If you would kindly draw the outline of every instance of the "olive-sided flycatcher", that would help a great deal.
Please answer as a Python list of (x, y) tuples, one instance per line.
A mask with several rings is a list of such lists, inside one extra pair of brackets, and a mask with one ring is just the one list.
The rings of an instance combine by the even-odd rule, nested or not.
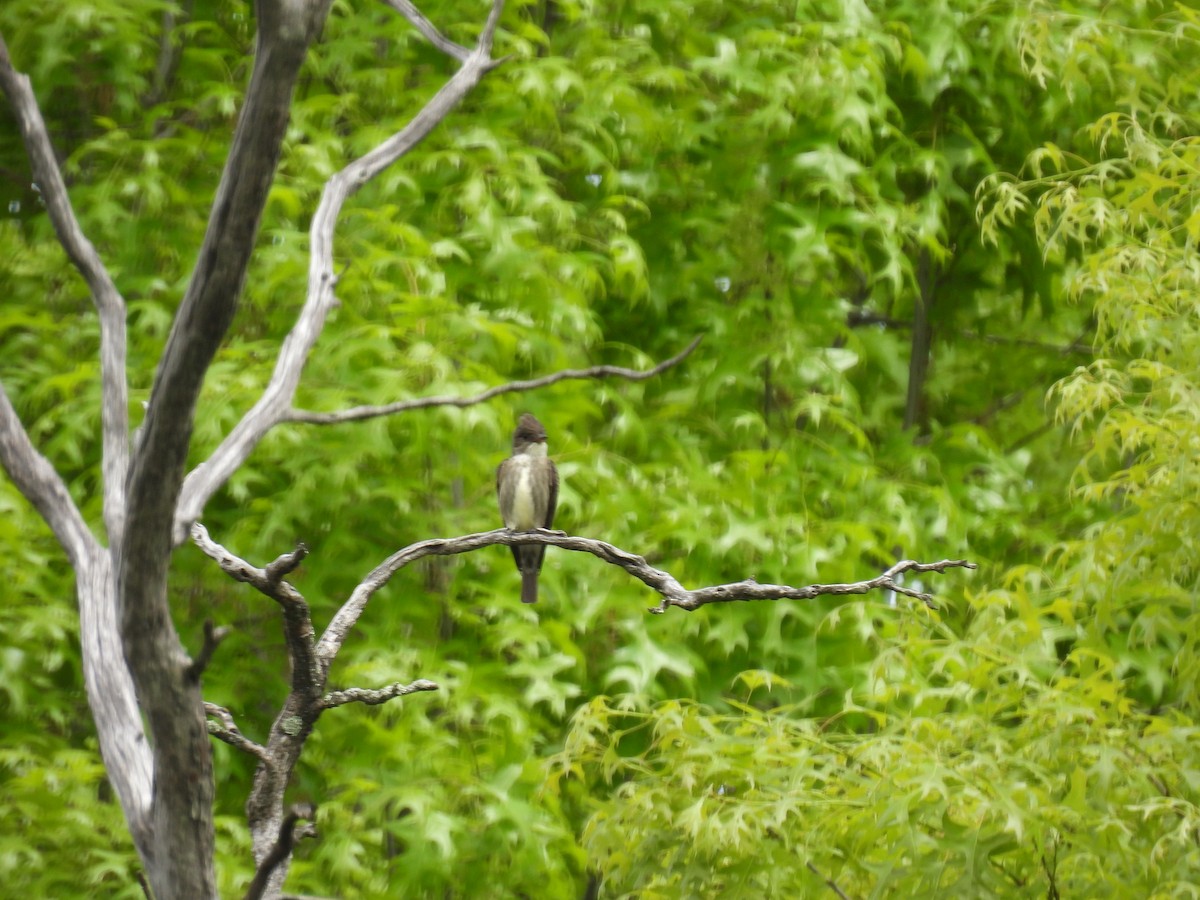
[[(497, 470), (497, 489), (500, 511), (505, 526), (512, 531), (525, 531), (551, 527), (556, 508), (558, 489), (558, 476), (555, 464), (548, 458), (547, 437), (544, 428), (532, 414), (521, 414), (513, 436), (512, 455), (501, 463)], [(522, 576), (521, 602), (532, 603), (537, 601), (538, 579), (545, 552), (545, 545), (513, 545), (511, 549), (518, 569)]]

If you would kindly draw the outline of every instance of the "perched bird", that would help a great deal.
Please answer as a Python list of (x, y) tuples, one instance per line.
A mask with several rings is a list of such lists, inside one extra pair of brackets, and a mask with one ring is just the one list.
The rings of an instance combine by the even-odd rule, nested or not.
[[(502, 521), (510, 531), (524, 531), (551, 527), (556, 509), (558, 490), (558, 473), (555, 465), (548, 457), (546, 430), (532, 414), (525, 413), (520, 416), (513, 436), (512, 455), (497, 468), (497, 492)], [(538, 579), (545, 552), (545, 545), (513, 545), (511, 549), (518, 569), (522, 576), (521, 602), (532, 603), (537, 601)]]

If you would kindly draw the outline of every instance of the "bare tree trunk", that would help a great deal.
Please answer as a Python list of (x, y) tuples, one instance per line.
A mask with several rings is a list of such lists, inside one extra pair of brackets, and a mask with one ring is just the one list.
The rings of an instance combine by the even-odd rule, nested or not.
[(232, 321), (288, 122), (293, 88), (307, 49), (323, 25), (331, 0), (256, 0), (258, 34), (253, 74), (195, 269), (158, 368), (142, 435), (130, 466), (128, 452), (125, 304), (94, 248), (79, 228), (28, 78), (16, 72), (0, 37), (0, 85), (11, 102), (58, 238), (90, 287), (100, 319), (103, 414), (104, 517), (110, 550), (99, 547), (52, 467), (33, 447), (6, 397), (0, 405), (0, 458), (18, 486), (51, 524), (77, 571), (85, 675), (103, 755), (157, 900), (215, 898), (211, 750), (198, 676), (174, 629), (166, 594), (166, 579), (196, 400), (207, 368)]
[(157, 900), (215, 897), (212, 757), (199, 679), (172, 623), (166, 588), (176, 510), (189, 447), (196, 401), (206, 372), (232, 320), (287, 127), (294, 85), (309, 45), (321, 29), (331, 0), (259, 0), (255, 6), (258, 29), (254, 69), (198, 259), (157, 371), (142, 433), (127, 481), (127, 513), (116, 571), (123, 640), (141, 708), (149, 727), (153, 750), (152, 851), (146, 867)]
[(89, 704), (99, 737), (99, 746), (109, 780), (117, 795), (139, 854), (144, 860), (153, 855), (153, 827), (150, 817), (152, 805), (153, 761), (138, 707), (131, 673), (125, 662), (120, 636), (115, 575), (110, 552), (97, 547), (77, 569), (77, 582), (84, 677)]

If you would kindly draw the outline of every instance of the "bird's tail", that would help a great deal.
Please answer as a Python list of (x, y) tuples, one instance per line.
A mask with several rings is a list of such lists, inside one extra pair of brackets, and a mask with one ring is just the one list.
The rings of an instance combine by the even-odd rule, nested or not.
[(521, 603), (536, 603), (538, 598), (538, 570), (532, 566), (522, 572), (522, 580)]

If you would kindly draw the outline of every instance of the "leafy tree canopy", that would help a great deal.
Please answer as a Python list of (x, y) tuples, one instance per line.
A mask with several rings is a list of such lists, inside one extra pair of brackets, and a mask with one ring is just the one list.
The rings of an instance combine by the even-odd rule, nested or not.
[[(622, 572), (583, 555), (549, 551), (537, 608), (522, 607), (507, 550), (495, 548), (410, 569), (377, 596), (331, 676), (342, 687), (433, 677), (441, 692), (325, 715), (307, 746), (292, 793), (319, 803), (320, 840), (299, 846), (288, 889), (332, 896), (580, 896), (591, 878), (606, 896), (1086, 896), (1194, 896), (1200, 889), (1195, 498), (1200, 477), (1199, 201), (1200, 16), (1186, 5), (1152, 2), (1027, 3), (528, 0), (508, 5), (496, 44), (509, 57), (421, 147), (352, 199), (337, 231), (338, 306), (306, 370), (296, 405), (315, 410), (475, 392), (506, 381), (601, 362), (646, 366), (705, 336), (684, 365), (646, 382), (567, 381), (533, 394), (335, 426), (277, 427), (203, 515), (220, 542), (261, 565), (303, 539), (313, 550), (295, 578), (321, 627), (362, 576), (399, 545), (497, 526), (492, 478), (517, 412), (532, 408), (546, 425), (563, 481), (557, 525), (644, 554), (688, 583), (857, 581), (901, 558), (969, 557), (981, 571), (926, 577), (938, 609), (897, 599), (729, 604), (650, 618), (653, 596)], [(67, 173), (76, 214), (130, 302), (131, 419), (135, 424), (196, 255), (249, 72), (255, 25), (249, 2), (7, 0), (0, 23), (17, 66), (30, 75)], [(0, 782), (0, 878), (21, 896), (141, 896), (135, 855), (104, 779), (84, 694), (71, 578), (47, 528), (7, 480), (0, 484), (0, 576), (11, 587), (0, 612), (0, 702), (6, 722)], [(452, 73), (454, 65), (383, 4), (338, 2), (307, 61), (239, 317), (205, 382), (192, 453), (202, 461), (258, 397), (304, 294), (309, 221), (326, 177), (404, 124)], [(94, 525), (101, 523), (97, 318), (45, 215), (8, 107), (0, 108), (0, 378), (34, 439)], [(263, 736), (288, 685), (277, 611), (187, 546), (176, 552), (171, 587), (176, 625), (195, 648), (206, 617), (235, 627), (205, 676), (205, 696), (234, 712), (247, 735)], [(223, 893), (243, 892), (253, 874), (243, 807), (255, 760), (216, 745), (218, 861)], [(452, 39), (471, 44), (483, 4), (446, 0), (421, 7)]]

